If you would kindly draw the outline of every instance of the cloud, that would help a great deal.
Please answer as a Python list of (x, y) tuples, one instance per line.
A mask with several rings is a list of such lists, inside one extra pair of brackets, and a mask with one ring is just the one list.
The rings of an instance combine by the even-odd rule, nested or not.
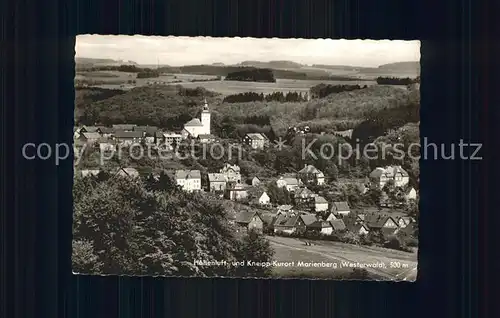
[(283, 39), (273, 38), (269, 39), (247, 38), (180, 37), (138, 36), (83, 35), (77, 36), (75, 48), (77, 57), (104, 58), (131, 60), (141, 64), (156, 64), (158, 58), (161, 64), (177, 65), (196, 64), (209, 64), (219, 62), (229, 64), (238, 63), (245, 60), (257, 60), (261, 61), (280, 60), (288, 60), (308, 64), (326, 64), (349, 65), (375, 67), (382, 64), (403, 61), (416, 61), (420, 59), (420, 41), (397, 41), (310, 39)]

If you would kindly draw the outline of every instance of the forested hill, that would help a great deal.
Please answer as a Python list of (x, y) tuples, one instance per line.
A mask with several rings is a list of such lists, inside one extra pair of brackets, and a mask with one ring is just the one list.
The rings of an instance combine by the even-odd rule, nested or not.
[(241, 81), (260, 82), (276, 82), (272, 69), (263, 69), (255, 68), (253, 69), (249, 69), (230, 73), (226, 76), (225, 80)]
[(420, 73), (420, 63), (417, 61), (408, 61), (406, 62), (399, 62), (381, 65), (377, 68), (384, 71), (406, 72), (415, 72)]

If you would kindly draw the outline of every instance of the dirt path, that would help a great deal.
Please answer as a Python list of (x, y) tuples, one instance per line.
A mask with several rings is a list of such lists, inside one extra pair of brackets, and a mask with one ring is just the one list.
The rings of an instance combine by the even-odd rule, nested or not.
[[(340, 247), (334, 246), (320, 245), (304, 246), (304, 241), (296, 239), (289, 238), (267, 237), (273, 245), (275, 245), (314, 254), (320, 255), (339, 263), (343, 261), (364, 263), (383, 262), (388, 267), (384, 268), (378, 268), (366, 267), (366, 270), (374, 274), (382, 277), (388, 280), (408, 281), (412, 281), (416, 280), (417, 268), (417, 262), (401, 259), (399, 255), (392, 255), (385, 253), (372, 250), (368, 250), (346, 244)], [(390, 264), (399, 264), (401, 263), (405, 264), (403, 268), (391, 268)]]

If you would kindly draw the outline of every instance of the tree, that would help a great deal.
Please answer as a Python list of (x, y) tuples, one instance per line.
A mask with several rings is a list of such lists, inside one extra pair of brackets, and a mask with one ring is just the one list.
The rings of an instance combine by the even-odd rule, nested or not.
[(237, 272), (237, 276), (256, 277), (264, 277), (272, 275), (272, 267), (262, 266), (246, 266), (247, 261), (251, 261), (261, 263), (271, 262), (274, 254), (269, 241), (263, 237), (260, 233), (250, 230), (244, 237), (239, 246), (238, 257), (239, 255), (239, 260), (245, 261), (245, 266), (238, 267)]

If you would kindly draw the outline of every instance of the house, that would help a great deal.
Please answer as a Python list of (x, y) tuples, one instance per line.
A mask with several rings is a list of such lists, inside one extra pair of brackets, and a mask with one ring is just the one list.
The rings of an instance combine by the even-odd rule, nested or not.
[(209, 186), (209, 190), (212, 191), (225, 191), (226, 187), (226, 183), (227, 183), (225, 175), (221, 173), (208, 173)]
[(241, 178), (240, 167), (237, 165), (232, 165), (228, 163), (226, 163), (222, 169), (221, 168), (219, 172), (225, 176), (229, 187), (233, 187), (238, 184), (241, 184)]
[(199, 134), (197, 138), (200, 143), (211, 143), (216, 141), (216, 137), (214, 135), (210, 134)]
[(396, 219), (397, 223), (400, 228), (404, 228), (408, 226), (413, 223), (414, 223), (414, 219), (410, 217), (406, 216), (401, 216)]
[(327, 214), (325, 220), (328, 221), (336, 220), (337, 218), (334, 213), (331, 212)]
[(366, 214), (364, 220), (366, 221), (364, 221), (367, 227), (371, 230), (381, 230), (382, 228), (397, 229), (398, 227), (398, 223), (390, 216), (379, 213), (373, 213), (369, 214)]
[(289, 234), (300, 232), (305, 232), (306, 226), (302, 218), (299, 215), (291, 213), (293, 214), (279, 214), (273, 223), (274, 233), (281, 233), (281, 232)]
[(346, 138), (349, 138), (349, 140), (352, 136), (353, 129), (348, 129), (350, 130), (338, 131), (334, 132), (334, 135)]
[(168, 145), (172, 146), (173, 145), (178, 144), (182, 141), (183, 137), (183, 135), (178, 133), (172, 132), (165, 132), (163, 133), (159, 132), (160, 135), (161, 133), (161, 137), (159, 136), (157, 136), (157, 142), (164, 142)]
[(122, 145), (130, 145), (134, 143), (138, 143), (142, 141), (144, 134), (142, 131), (127, 131), (119, 130), (121, 131), (116, 131), (114, 136), (116, 141)]
[(184, 124), (184, 128), (181, 134), (185, 137), (190, 136), (188, 137), (196, 138), (200, 135), (211, 135), (211, 114), (206, 100), (205, 98), (205, 103), (202, 110), (201, 114), (200, 119), (194, 118)]
[(281, 205), (277, 207), (277, 214), (287, 214), (291, 212), (293, 212), (293, 206), (291, 205)]
[(307, 204), (311, 202), (314, 198), (317, 195), (314, 193), (306, 187), (301, 187), (297, 189), (296, 189), (294, 193), (294, 198), (295, 204)]
[(97, 169), (83, 169), (85, 170), (80, 170), (79, 175), (83, 177), (94, 176), (95, 178), (99, 174), (101, 170)]
[(324, 197), (320, 196), (315, 196), (314, 199), (314, 211), (317, 212), (327, 211), (328, 209), (328, 203)]
[(115, 132), (118, 131), (125, 131), (129, 132), (134, 131), (134, 128), (138, 125), (132, 124), (114, 124), (116, 125), (112, 125), (112, 127)]
[(96, 142), (101, 138), (101, 134), (97, 132), (82, 132), (81, 134), (80, 132), (79, 140), (80, 140), (87, 143), (92, 143)]
[(407, 172), (400, 166), (389, 166), (384, 168), (378, 167), (371, 172), (369, 176), (371, 182), (378, 186), (378, 187), (383, 188), (387, 182), (392, 181), (396, 187), (403, 187), (409, 183), (409, 176)]
[(350, 212), (350, 208), (347, 202), (343, 201), (339, 202), (334, 202), (332, 203), (331, 212), (335, 214), (336, 215), (344, 216), (349, 214)]
[(400, 228), (395, 231), (395, 234), (401, 232), (405, 234), (410, 236), (417, 237), (418, 235), (417, 231), (417, 227), (416, 223), (410, 223), (410, 224), (403, 228)]
[(84, 132), (91, 133), (97, 133), (101, 134), (101, 132), (100, 127), (96, 126), (82, 126), (79, 131), (81, 133), (86, 133)]
[(261, 196), (258, 196), (257, 200), (260, 205), (269, 205), (270, 203), (270, 198), (267, 192), (263, 191), (260, 195)]
[(342, 219), (336, 219), (338, 220), (333, 220), (329, 221), (333, 230), (338, 231), (342, 231), (346, 230), (346, 226)]
[(361, 223), (354, 223), (347, 225), (347, 230), (355, 234), (360, 235), (367, 235), (369, 232), (369, 228), (365, 225)]
[(315, 167), (311, 165), (306, 164), (303, 169), (301, 169), (298, 173), (299, 178), (306, 184), (310, 183), (318, 185), (323, 185), (325, 180), (325, 177), (323, 173)]
[(405, 194), (405, 199), (409, 201), (410, 200), (416, 200), (417, 198), (417, 191), (412, 187), (406, 191)]
[(276, 182), (277, 187), (281, 188), (285, 187), (287, 190), (288, 191), (293, 192), (302, 185), (302, 181), (294, 177), (285, 177), (281, 176)]
[(330, 222), (321, 220), (317, 220), (308, 226), (307, 229), (313, 231), (318, 232), (325, 235), (329, 235), (334, 231)]
[(200, 170), (177, 170), (175, 173), (176, 184), (180, 186), (184, 191), (189, 192), (197, 191), (201, 190), (201, 174)]
[(235, 186), (230, 188), (226, 188), (226, 197), (227, 199), (236, 201), (244, 199), (248, 197), (248, 193), (246, 189), (243, 184), (236, 184)]
[(80, 136), (80, 132), (81, 128), (77, 127), (74, 127), (73, 130), (73, 138), (74, 140), (79, 138)]
[(141, 131), (145, 133), (147, 135), (154, 135), (157, 130), (158, 132), (158, 127), (154, 126), (135, 126), (134, 128), (133, 126), (133, 131)]
[(315, 214), (307, 213), (303, 213), (299, 214), (298, 212), (300, 219), (301, 217), (302, 221), (307, 228), (315, 222), (319, 220), (318, 219)]
[(259, 178), (255, 177), (251, 180), (251, 184), (252, 186), (256, 186), (260, 185), (261, 182)]
[(137, 178), (140, 176), (138, 171), (134, 168), (133, 168), (127, 167), (129, 168), (121, 168), (114, 174), (125, 178), (133, 179)]
[(112, 137), (114, 135), (115, 131), (114, 129), (110, 127), (100, 126), (99, 125), (99, 129), (102, 136), (108, 138)]
[(258, 232), (263, 232), (264, 222), (262, 218), (257, 212), (247, 211), (242, 211), (237, 214), (235, 221), (236, 224), (243, 228), (247, 231), (252, 230), (254, 230)]
[(248, 133), (244, 135), (243, 140), (242, 139), (243, 144), (250, 146), (253, 149), (261, 149), (261, 150), (268, 145), (269, 140), (268, 139), (264, 134), (260, 133)]

